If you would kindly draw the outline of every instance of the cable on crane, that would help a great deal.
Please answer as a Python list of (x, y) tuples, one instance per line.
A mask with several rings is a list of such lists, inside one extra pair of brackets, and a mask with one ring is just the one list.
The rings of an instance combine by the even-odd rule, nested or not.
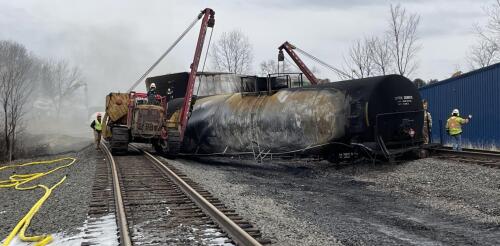
[(297, 47), (295, 47), (296, 50), (302, 54), (317, 62), (322, 65), (340, 75), (345, 76), (349, 78), (353, 78), (350, 75), (330, 65), (316, 57)]
[(128, 92), (132, 91), (157, 65), (161, 62), (164, 58), (182, 39), (193, 27), (197, 22), (204, 15), (200, 14), (193, 21), (184, 31), (174, 42), (156, 61), (129, 89)]
[[(207, 59), (210, 46), (214, 28), (212, 26), (211, 30), (208, 43), (207, 46), (206, 52), (202, 68), (202, 70), (201, 74), (205, 73), (204, 72), (206, 61)], [(202, 80), (201, 81), (201, 76), (199, 76), (199, 82), (197, 90), (196, 95), (198, 95)]]

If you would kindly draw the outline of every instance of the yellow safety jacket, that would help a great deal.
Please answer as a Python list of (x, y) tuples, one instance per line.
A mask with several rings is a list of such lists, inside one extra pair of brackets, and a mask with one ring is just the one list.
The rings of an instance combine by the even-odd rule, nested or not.
[(102, 129), (102, 122), (100, 122), (96, 119), (95, 121), (94, 119), (95, 123), (94, 127), (96, 131), (101, 131)]
[(456, 135), (462, 133), (462, 130), (461, 125), (466, 123), (468, 122), (464, 119), (460, 117), (456, 116), (451, 116), (447, 121), (446, 128), (449, 132), (450, 135)]

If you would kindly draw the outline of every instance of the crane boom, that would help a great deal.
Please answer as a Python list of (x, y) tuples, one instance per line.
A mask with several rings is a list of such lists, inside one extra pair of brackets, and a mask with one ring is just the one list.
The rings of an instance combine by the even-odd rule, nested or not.
[(181, 109), (180, 116), (180, 142), (182, 142), (187, 125), (188, 118), (191, 107), (194, 86), (198, 67), (203, 47), (207, 29), (209, 28), (213, 28), (215, 21), (214, 17), (215, 13), (213, 9), (207, 8), (202, 10), (198, 17), (203, 19), (201, 25), (197, 43), (194, 56), (193, 61), (190, 67), (190, 72), (187, 84), (183, 105)]
[(283, 61), (284, 59), (283, 49), (287, 52), (292, 59), (297, 65), (302, 72), (307, 77), (311, 84), (317, 84), (320, 82), (319, 81), (305, 64), (298, 56), (294, 51), (296, 47), (288, 42), (289, 41), (285, 41), (279, 48), (278, 61)]

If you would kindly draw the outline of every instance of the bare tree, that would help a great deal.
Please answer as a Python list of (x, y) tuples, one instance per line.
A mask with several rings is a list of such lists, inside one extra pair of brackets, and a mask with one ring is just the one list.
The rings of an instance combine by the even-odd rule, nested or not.
[(252, 60), (253, 60), (252, 47), (249, 42), (248, 37), (244, 35), (241, 31), (235, 30), (229, 32), (224, 32), (219, 39), (213, 46), (211, 53), (212, 61), (215, 69), (219, 71), (240, 74), (246, 73), (251, 70)]
[(63, 60), (57, 62), (49, 61), (45, 62), (42, 66), (41, 71), (42, 82), (47, 93), (52, 96), (51, 98), (54, 104), (57, 119), (60, 119), (60, 115), (62, 106), (65, 100), (70, 99), (77, 89), (84, 86), (83, 77), (81, 72), (79, 68), (75, 66), (71, 67), (67, 61)]
[(484, 40), (479, 40), (479, 42), (471, 47), (468, 55), (467, 60), (471, 69), (476, 69), (488, 66), (492, 64), (498, 60), (499, 47), (495, 43), (482, 39)]
[(388, 34), (388, 38), (392, 57), (394, 61), (396, 72), (404, 76), (408, 76), (415, 71), (418, 66), (416, 59), (416, 55), (420, 48), (418, 41), (417, 29), (420, 22), (420, 16), (416, 14), (407, 13), (405, 8), (404, 8), (399, 4), (390, 6), (390, 18)]
[(10, 161), (12, 160), (16, 144), (16, 135), (21, 129), (23, 116), (26, 112), (26, 107), (33, 88), (32, 81), (33, 76), (32, 69), (34, 60), (23, 45), (9, 41), (0, 41), (0, 104), (2, 108), (3, 122), (3, 141), (5, 145), (2, 155)]
[(426, 85), (425, 81), (419, 78), (416, 79), (412, 82), (419, 88), (420, 88)]
[(439, 80), (437, 79), (431, 79), (427, 81), (427, 84), (433, 84), (439, 82)]
[(467, 60), (471, 69), (476, 69), (488, 66), (494, 63), (499, 61), (500, 41), (500, 0), (498, 0), (483, 9), (488, 18), (487, 23), (483, 26), (478, 25), (474, 25), (474, 30), (478, 37), (477, 43), (471, 46), (467, 55)]
[(476, 25), (474, 26), (476, 33), (482, 37), (482, 40), (488, 41), (489, 43), (500, 44), (500, 0), (496, 0), (495, 3), (489, 5), (484, 7), (483, 9), (488, 19), (486, 25), (482, 26)]
[(393, 60), (391, 55), (389, 39), (385, 36), (381, 38), (373, 37), (369, 42), (369, 47), (371, 51), (373, 67), (374, 71), (374, 75), (384, 75), (389, 74), (391, 70), (393, 65)]
[(347, 57), (344, 57), (343, 73), (339, 74), (340, 77), (346, 79), (352, 79), (369, 77), (372, 73), (374, 68), (372, 51), (370, 41), (369, 39), (357, 40), (356, 41), (350, 49)]
[(262, 61), (260, 64), (260, 73), (263, 77), (269, 74), (278, 73), (286, 73), (295, 72), (287, 61), (279, 63), (276, 60), (270, 59), (266, 61)]
[(260, 74), (263, 76), (274, 73), (277, 73), (278, 71), (278, 62), (272, 59), (269, 60), (260, 62)]

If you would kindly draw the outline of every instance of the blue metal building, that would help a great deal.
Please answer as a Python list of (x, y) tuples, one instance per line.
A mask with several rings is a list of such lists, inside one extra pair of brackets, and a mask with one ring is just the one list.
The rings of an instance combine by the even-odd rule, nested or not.
[(463, 132), (462, 137), (464, 144), (470, 144), (476, 148), (488, 148), (492, 146), (500, 147), (500, 62), (493, 65), (463, 74), (459, 76), (440, 81), (421, 88), (420, 91), (423, 99), (426, 99), (429, 103), (429, 110), (432, 116), (433, 120), (432, 138), (433, 142), (438, 142), (442, 139), (444, 144), (449, 144), (451, 140), (447, 135), (445, 129), (446, 121), (454, 108), (460, 109), (460, 115), (464, 118), (471, 114), (473, 117), (469, 124), (463, 126)]

